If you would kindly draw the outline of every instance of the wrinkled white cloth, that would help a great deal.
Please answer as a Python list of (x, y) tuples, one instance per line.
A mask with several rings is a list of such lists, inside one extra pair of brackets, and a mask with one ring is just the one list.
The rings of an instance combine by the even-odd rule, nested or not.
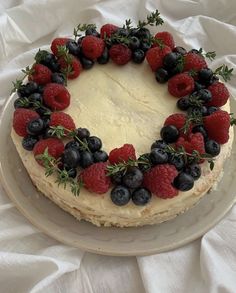
[[(190, 293), (236, 293), (236, 207), (214, 228), (203, 237), (196, 241), (176, 250), (151, 256), (141, 257), (112, 257), (95, 255), (61, 244), (34, 228), (16, 209), (0, 186), (0, 293), (54, 292), (109, 293), (140, 293), (144, 292), (153, 293)], [(207, 51), (217, 51), (217, 59), (210, 65), (214, 68), (224, 63), (231, 67), (236, 68), (236, 1), (232, 0), (161, 0), (92, 1), (78, 0), (43, 0), (39, 1), (27, 0), (0, 0), (0, 108), (8, 97), (11, 87), (11, 81), (20, 76), (20, 70), (33, 62), (34, 55), (39, 47), (47, 46), (53, 37), (58, 36), (70, 35), (77, 23), (95, 23), (99, 26), (104, 23), (110, 22), (119, 25), (126, 19), (132, 18), (136, 24), (139, 19), (144, 19), (147, 13), (158, 8), (166, 23), (158, 30), (167, 30), (173, 33), (177, 44), (192, 48), (202, 47)], [(236, 98), (236, 79), (235, 74), (228, 85), (232, 93)]]

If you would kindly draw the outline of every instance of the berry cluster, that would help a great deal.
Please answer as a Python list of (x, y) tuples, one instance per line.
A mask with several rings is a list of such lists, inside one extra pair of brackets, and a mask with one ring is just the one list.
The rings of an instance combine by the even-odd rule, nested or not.
[[(47, 176), (56, 173), (58, 184), (70, 184), (72, 192), (78, 196), (81, 184), (90, 191), (99, 194), (107, 192), (113, 183), (111, 199), (114, 204), (122, 206), (132, 201), (135, 205), (145, 205), (150, 201), (153, 194), (161, 198), (171, 198), (177, 195), (179, 191), (187, 191), (194, 187), (194, 183), (201, 175), (201, 163), (207, 160), (212, 170), (214, 157), (220, 154), (221, 145), (228, 141), (230, 124), (235, 122), (228, 113), (220, 109), (229, 100), (229, 93), (224, 84), (219, 81), (219, 75), (227, 82), (233, 71), (223, 64), (213, 72), (207, 65), (205, 58), (214, 59), (215, 52), (204, 53), (202, 49), (193, 49), (189, 51), (182, 47), (176, 46), (172, 35), (168, 32), (159, 32), (153, 37), (146, 25), (158, 25), (164, 23), (157, 10), (149, 15), (145, 21), (139, 21), (137, 27), (132, 27), (130, 20), (126, 20), (125, 24), (122, 28), (112, 24), (106, 24), (102, 26), (99, 33), (93, 24), (78, 25), (74, 30), (74, 39), (68, 38), (55, 38), (51, 44), (51, 52), (44, 50), (39, 50), (35, 57), (35, 62), (31, 68), (27, 67), (23, 72), (23, 78), (14, 82), (14, 90), (17, 90), (18, 96), (14, 103), (15, 110), (13, 121), (13, 127), (16, 133), (23, 138), (22, 143), (23, 148), (33, 153), (37, 162), (45, 167)], [(177, 108), (184, 112), (173, 114), (167, 117), (160, 132), (161, 139), (157, 140), (152, 144), (149, 152), (137, 158), (134, 146), (130, 143), (111, 150), (109, 154), (102, 150), (102, 140), (95, 136), (91, 136), (89, 130), (85, 128), (77, 128), (72, 118), (62, 111), (70, 105), (70, 94), (66, 88), (67, 80), (77, 78), (83, 69), (91, 69), (95, 63), (106, 64), (111, 59), (116, 65), (123, 65), (131, 61), (138, 64), (142, 63), (145, 59), (155, 73), (156, 81), (162, 83), (168, 82), (168, 90), (171, 95), (177, 98)], [(24, 84), (23, 80), (28, 75), (28, 82)], [(66, 144), (62, 141), (66, 137)]]

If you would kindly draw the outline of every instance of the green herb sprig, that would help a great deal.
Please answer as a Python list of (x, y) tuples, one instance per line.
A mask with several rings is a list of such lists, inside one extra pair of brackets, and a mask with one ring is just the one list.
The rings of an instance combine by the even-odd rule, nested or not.
[(96, 29), (96, 25), (94, 24), (78, 24), (76, 28), (75, 27), (73, 33), (75, 40), (82, 35), (80, 32), (83, 32), (89, 29)]
[(138, 26), (136, 27), (140, 28), (144, 28), (144, 27), (149, 25), (152, 26), (156, 25), (154, 26), (162, 25), (164, 22), (162, 18), (161, 19), (160, 14), (158, 10), (157, 10), (153, 12), (149, 15), (147, 15), (147, 17), (145, 21), (140, 21), (138, 22)]
[(34, 70), (31, 66), (31, 69), (28, 65), (26, 68), (21, 70), (22, 74), (23, 72), (24, 74), (21, 79), (17, 79), (15, 82), (11, 82), (13, 83), (13, 88), (11, 92), (11, 94), (15, 92), (21, 88), (23, 84), (23, 80), (28, 76), (33, 74), (34, 72)]
[(233, 75), (233, 68), (229, 68), (227, 65), (223, 64), (214, 71), (214, 74), (217, 75), (221, 76), (225, 82), (229, 81), (230, 80), (232, 75)]

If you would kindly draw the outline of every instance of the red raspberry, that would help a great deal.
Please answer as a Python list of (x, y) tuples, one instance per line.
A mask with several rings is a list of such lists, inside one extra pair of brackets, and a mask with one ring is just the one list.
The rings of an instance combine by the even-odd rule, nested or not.
[(43, 96), (44, 103), (48, 106), (53, 110), (63, 110), (69, 106), (70, 102), (70, 94), (66, 88), (63, 85), (55, 83), (50, 83), (46, 85), (44, 89)]
[[(50, 117), (50, 121), (49, 126), (62, 126), (68, 130), (73, 131), (71, 130), (75, 130), (76, 127), (74, 122), (70, 115), (67, 114), (63, 112), (53, 112)], [(68, 132), (67, 130), (66, 133)]]
[(118, 29), (119, 28), (115, 25), (111, 24), (106, 24), (102, 26), (100, 30), (101, 38), (103, 38), (104, 40), (105, 36), (109, 38), (111, 37), (111, 35), (115, 33)]
[(168, 80), (168, 90), (170, 94), (176, 97), (182, 97), (188, 95), (192, 93), (194, 89), (194, 80), (192, 77), (185, 73), (181, 73), (174, 76)]
[(23, 137), (27, 135), (27, 131), (26, 128), (28, 123), (32, 120), (36, 118), (39, 118), (39, 114), (36, 112), (32, 110), (21, 108), (19, 108), (14, 111), (13, 123), (13, 127), (15, 131), (18, 135)]
[(178, 191), (172, 184), (174, 180), (174, 178), (178, 175), (178, 171), (176, 170), (175, 166), (168, 164), (162, 164), (156, 166), (152, 168), (144, 174), (144, 176), (143, 185), (158, 197), (165, 199), (167, 198), (171, 198), (178, 195)]
[(135, 150), (132, 144), (124, 144), (122, 147), (113, 149), (109, 154), (109, 160), (111, 164), (116, 164), (120, 162), (126, 162), (130, 159), (136, 160), (136, 157)]
[(95, 163), (90, 166), (82, 171), (80, 175), (80, 180), (81, 178), (85, 188), (89, 190), (90, 192), (94, 192), (98, 194), (102, 194), (107, 192), (108, 191), (111, 184), (111, 182), (110, 177), (106, 175), (107, 170), (106, 169), (108, 164), (103, 162), (98, 162), (100, 163)]
[(146, 56), (147, 61), (149, 64), (152, 70), (155, 71), (159, 68), (163, 66), (163, 60), (164, 56), (170, 53), (171, 51), (170, 47), (166, 46), (162, 47), (164, 48), (157, 47), (151, 48), (147, 51)]
[(229, 137), (230, 120), (230, 116), (228, 112), (219, 110), (208, 116), (204, 117), (204, 126), (207, 132), (209, 138), (214, 140), (218, 142), (220, 144), (224, 144), (228, 141)]
[(51, 46), (51, 50), (53, 53), (53, 54), (57, 56), (58, 52), (58, 46), (65, 46), (66, 44), (69, 40), (68, 38), (56, 38), (52, 41)]
[(34, 156), (37, 162), (41, 165), (43, 165), (43, 161), (39, 159), (36, 158), (37, 155), (43, 154), (46, 149), (48, 150), (48, 154), (56, 159), (60, 157), (62, 154), (64, 150), (64, 145), (62, 141), (60, 139), (56, 138), (46, 138), (48, 139), (43, 139), (37, 142), (34, 147), (33, 150)]
[(207, 64), (204, 58), (204, 57), (199, 54), (194, 53), (190, 52), (184, 56), (184, 71), (188, 71), (192, 70), (199, 71), (202, 69), (207, 67)]
[(213, 106), (220, 107), (226, 104), (228, 100), (230, 95), (228, 90), (224, 84), (220, 82), (216, 82), (208, 87), (208, 89), (211, 93), (212, 95), (212, 99), (208, 104), (208, 106)]
[(41, 64), (34, 64), (32, 68), (33, 69), (33, 73), (31, 75), (30, 74), (28, 79), (37, 83), (37, 84), (44, 85), (50, 82), (51, 81), (51, 77), (52, 73), (50, 69), (47, 67)]
[[(174, 40), (172, 35), (168, 32), (166, 31), (162, 31), (164, 32), (158, 32), (155, 36), (155, 38), (161, 40), (164, 44), (165, 45), (171, 48), (171, 50), (173, 50), (175, 46)], [(159, 46), (156, 44), (154, 44), (154, 47)]]
[(58, 59), (58, 63), (59, 63), (62, 70), (68, 71), (69, 68), (71, 68), (71, 72), (67, 74), (68, 79), (73, 79), (77, 78), (80, 74), (82, 70), (82, 66), (80, 62), (77, 58), (70, 54), (69, 53), (69, 58), (71, 58), (71, 61), (68, 63), (63, 56)]
[(82, 49), (82, 51), (85, 56), (86, 57), (93, 60), (96, 59), (101, 56), (103, 52), (105, 47), (105, 43), (103, 39), (91, 35), (87, 35), (89, 36), (84, 37), (81, 43)]
[(199, 152), (200, 154), (204, 154), (205, 152), (204, 136), (200, 133), (194, 133), (196, 134), (191, 133), (187, 138), (181, 137), (177, 140), (176, 145), (177, 148), (183, 146), (186, 152), (192, 154), (193, 151), (195, 150)]
[(116, 44), (111, 47), (109, 51), (109, 54), (113, 62), (118, 65), (124, 65), (130, 61), (132, 57), (132, 52), (126, 45), (120, 44)]

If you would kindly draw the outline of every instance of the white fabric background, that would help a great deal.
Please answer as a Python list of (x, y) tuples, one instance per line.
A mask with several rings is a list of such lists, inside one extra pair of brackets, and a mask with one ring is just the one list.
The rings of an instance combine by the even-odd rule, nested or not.
[[(147, 257), (127, 258), (108, 257), (89, 254), (74, 248), (63, 245), (45, 235), (33, 227), (16, 209), (0, 186), (0, 293), (44, 292), (119, 293), (139, 293), (143, 292), (154, 293), (190, 293), (232, 293), (236, 292), (236, 207), (234, 207), (224, 220), (202, 238), (177, 250)], [(99, 25), (109, 22), (119, 25), (127, 18), (132, 18), (136, 21), (145, 17), (148, 12), (158, 8), (166, 23), (161, 30), (168, 30), (174, 33), (176, 43), (188, 47), (202, 47), (206, 50), (216, 50), (217, 58), (212, 64), (212, 68), (216, 68), (220, 64), (225, 63), (231, 67), (236, 68), (236, 0), (145, 0), (90, 1), (82, 0), (43, 0), (39, 1), (27, 0), (0, 0), (0, 108), (8, 96), (11, 88), (11, 81), (20, 75), (20, 69), (32, 63), (33, 57), (39, 46), (48, 45), (54, 36), (70, 35), (74, 26), (79, 23), (95, 23)], [(235, 74), (229, 85), (232, 93), (236, 97), (236, 79)]]

